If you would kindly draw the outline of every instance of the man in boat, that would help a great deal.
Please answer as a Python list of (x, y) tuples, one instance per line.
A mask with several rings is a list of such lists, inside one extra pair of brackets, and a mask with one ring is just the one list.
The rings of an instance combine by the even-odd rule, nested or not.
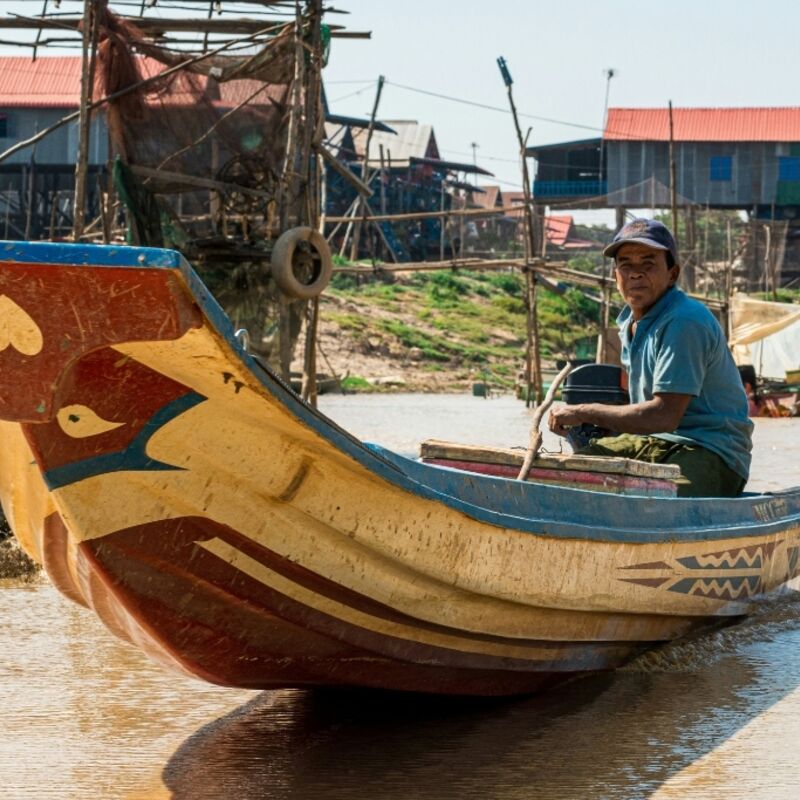
[(686, 296), (676, 285), (680, 270), (676, 243), (668, 228), (656, 220), (636, 219), (621, 228), (603, 254), (613, 258), (618, 289), (627, 305), (617, 319), (622, 347), (621, 361), (628, 378), (630, 404), (614, 406), (592, 403), (563, 406), (550, 412), (549, 429), (563, 437), (570, 427), (586, 423), (620, 434), (593, 439), (579, 454), (621, 457), (680, 466), (684, 481), (678, 487), (679, 496), (708, 496), (733, 497), (741, 493), (749, 474), (752, 429), (746, 395), (720, 325), (703, 304)]

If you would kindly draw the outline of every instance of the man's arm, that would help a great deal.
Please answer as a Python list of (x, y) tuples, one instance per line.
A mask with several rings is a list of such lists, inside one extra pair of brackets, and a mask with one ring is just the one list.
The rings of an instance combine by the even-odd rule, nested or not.
[(651, 400), (635, 404), (615, 406), (595, 403), (568, 405), (552, 410), (549, 417), (549, 427), (551, 431), (564, 437), (569, 427), (586, 423), (592, 424), (620, 433), (647, 434), (672, 432), (677, 428), (692, 398), (691, 394), (659, 393)]

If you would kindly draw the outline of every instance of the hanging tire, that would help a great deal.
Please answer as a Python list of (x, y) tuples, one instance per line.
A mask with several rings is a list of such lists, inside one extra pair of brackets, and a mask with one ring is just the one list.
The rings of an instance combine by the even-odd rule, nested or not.
[(287, 296), (299, 299), (311, 299), (319, 295), (327, 286), (332, 276), (333, 264), (329, 247), (323, 235), (310, 227), (296, 227), (284, 232), (276, 241), (271, 257), (271, 274), (280, 290)]

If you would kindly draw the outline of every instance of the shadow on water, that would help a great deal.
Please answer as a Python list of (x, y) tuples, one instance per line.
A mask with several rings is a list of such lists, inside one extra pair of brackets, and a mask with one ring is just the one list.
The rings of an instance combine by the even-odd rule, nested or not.
[(227, 797), (371, 799), (375, 798), (494, 798), (513, 800), (537, 798), (645, 798), (699, 758), (715, 749), (756, 717), (800, 687), (800, 625), (795, 621), (800, 605), (783, 603), (766, 610), (760, 618), (690, 642), (677, 643), (617, 673), (571, 682), (541, 697), (494, 700), (469, 700), (350, 691), (286, 691), (261, 693), (251, 702), (195, 732), (166, 764), (161, 778), (175, 800), (205, 800)]

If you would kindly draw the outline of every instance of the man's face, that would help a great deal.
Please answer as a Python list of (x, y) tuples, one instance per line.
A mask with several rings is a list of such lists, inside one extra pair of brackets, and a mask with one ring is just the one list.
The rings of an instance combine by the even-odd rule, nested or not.
[(615, 275), (618, 288), (623, 298), (632, 310), (634, 319), (638, 320), (647, 312), (676, 281), (679, 273), (679, 267), (675, 264), (671, 269), (667, 265), (666, 251), (655, 249), (636, 243), (624, 244), (617, 251), (615, 257)]

